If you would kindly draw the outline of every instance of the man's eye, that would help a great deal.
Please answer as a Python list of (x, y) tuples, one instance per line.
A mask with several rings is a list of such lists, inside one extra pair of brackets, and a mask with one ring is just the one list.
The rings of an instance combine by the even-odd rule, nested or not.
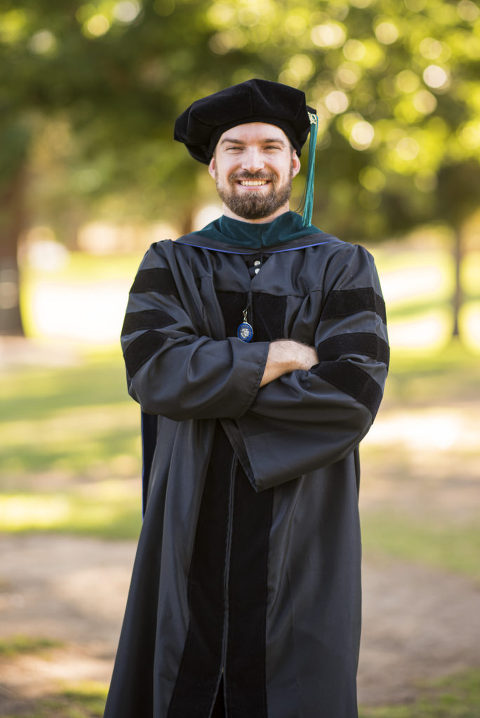
[(276, 151), (281, 149), (281, 147), (280, 146), (270, 145), (265, 147), (265, 150), (270, 151)]

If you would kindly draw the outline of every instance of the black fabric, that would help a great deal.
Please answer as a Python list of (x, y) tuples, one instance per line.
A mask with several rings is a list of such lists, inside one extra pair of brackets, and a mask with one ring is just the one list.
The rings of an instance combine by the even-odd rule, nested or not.
[(129, 377), (133, 378), (139, 369), (151, 358), (153, 354), (161, 348), (165, 341), (165, 336), (154, 330), (150, 330), (136, 338), (129, 344), (124, 353), (124, 359)]
[(274, 295), (266, 293), (254, 293), (252, 295), (252, 320), (254, 323), (254, 335), (257, 341), (271, 341), (285, 337), (284, 326), (287, 296), (283, 295)]
[(215, 702), (211, 718), (226, 718), (225, 710), (224, 691), (224, 684), (222, 679), (218, 688), (217, 696)]
[(371, 311), (377, 313), (385, 324), (386, 320), (386, 312), (383, 298), (376, 293), (372, 287), (343, 290), (334, 290), (329, 293), (322, 311), (321, 320), (328, 320), (356, 314), (365, 311)]
[(194, 551), (188, 579), (188, 599), (190, 614), (190, 621), (183, 656), (167, 718), (207, 718), (214, 701), (221, 675), (223, 656), (224, 629), (226, 624), (225, 601), (225, 587), (230, 559), (230, 518), (233, 484), (232, 468), (233, 456), (230, 445), (223, 431), (219, 428), (216, 433), (212, 450), (212, 457), (207, 474), (196, 531)]
[(322, 362), (312, 367), (310, 371), (350, 396), (368, 408), (373, 417), (375, 417), (382, 399), (383, 393), (381, 388), (374, 379), (371, 378), (367, 372), (352, 364), (338, 361), (339, 362)]
[(158, 416), (154, 415), (150, 415), (143, 412), (141, 413), (142, 443), (142, 454), (143, 458), (142, 477), (142, 515), (144, 515), (146, 507), (149, 479), (156, 445), (158, 422)]
[(334, 360), (339, 358), (342, 354), (350, 354), (355, 353), (367, 356), (382, 362), (387, 366), (389, 365), (390, 352), (388, 344), (376, 335), (372, 333), (360, 333), (352, 332), (331, 337), (321, 343), (316, 347), (320, 361)]
[(138, 272), (130, 291), (131, 294), (150, 292), (157, 292), (161, 294), (168, 295), (178, 296), (177, 288), (171, 273), (168, 269), (160, 268), (153, 268), (149, 269), (144, 269)]
[(142, 310), (144, 311), (126, 313), (121, 333), (122, 336), (144, 329), (158, 329), (169, 326), (175, 322), (175, 319), (167, 313), (161, 310)]
[(195, 538), (195, 547), (189, 574), (188, 593), (190, 620), (184, 651), (167, 718), (206, 718), (215, 700), (215, 711), (221, 715), (224, 691), (227, 701), (229, 718), (267, 718), (265, 686), (265, 651), (268, 559), (268, 545), (272, 513), (273, 491), (256, 494), (235, 458), (228, 439), (218, 424), (205, 485)]
[(269, 536), (272, 518), (273, 490), (257, 494), (250, 484), (243, 470), (239, 464), (236, 480), (234, 505), (235, 509), (233, 524), (229, 589), (229, 622), (226, 673), (226, 683), (227, 715), (232, 718), (267, 718), (265, 656)]
[[(198, 522), (188, 590), (190, 614), (190, 622), (181, 665), (167, 718), (207, 716), (212, 702), (219, 673), (226, 676), (225, 687), (223, 677), (215, 701), (214, 715), (224, 709), (221, 691), (225, 691), (228, 718), (268, 718), (265, 688), (265, 658), (268, 552), (269, 535), (272, 515), (273, 490), (257, 495), (240, 465), (236, 460), (227, 437), (218, 424)], [(266, 341), (282, 336), (286, 302), (286, 297), (263, 294), (254, 295), (252, 319), (255, 325), (255, 341)], [(224, 318), (226, 332), (235, 335), (248, 296), (244, 293), (222, 292), (218, 295)]]
[(310, 120), (307, 112), (316, 112), (313, 108), (307, 107), (304, 93), (297, 89), (283, 84), (260, 79), (252, 79), (195, 101), (176, 119), (174, 133), (174, 139), (185, 144), (193, 158), (208, 165), (221, 134), (232, 127), (249, 122), (262, 122), (278, 126), (284, 131), (299, 155), (310, 130)]
[(248, 295), (246, 292), (231, 292), (217, 291), (217, 298), (224, 318), (226, 337), (233, 337), (237, 335), (237, 329), (239, 325), (243, 320), (243, 310), (246, 308)]
[[(287, 296), (252, 292), (251, 294), (252, 304), (248, 312), (248, 321), (252, 323), (254, 334), (254, 341), (270, 341), (284, 337), (284, 322)], [(248, 293), (218, 291), (217, 295), (224, 319), (226, 336), (236, 336), (238, 326), (243, 320), (243, 310), (248, 306)]]

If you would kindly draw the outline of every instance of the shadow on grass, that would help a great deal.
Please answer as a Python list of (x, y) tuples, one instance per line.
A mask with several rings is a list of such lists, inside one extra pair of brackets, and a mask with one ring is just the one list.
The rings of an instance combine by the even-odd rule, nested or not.
[(2, 395), (2, 410), (0, 421), (6, 422), (27, 418), (32, 420), (45, 418), (63, 409), (122, 403), (128, 399), (124, 367), (121, 357), (108, 354), (106, 357), (87, 361), (80, 366), (56, 368), (31, 369), (27, 367), (4, 375), (0, 381), (0, 388)]
[[(399, 705), (368, 708), (360, 708), (359, 718), (477, 718), (480, 714), (480, 671), (470, 671), (427, 684), (422, 689), (419, 699), (408, 705)], [(33, 712), (21, 712), (22, 718), (100, 718), (103, 714), (107, 691), (106, 685), (85, 682), (69, 686), (37, 702)], [(10, 713), (3, 718), (13, 718), (20, 714)]]
[[(0, 450), (0, 455), (3, 475), (32, 475), (53, 472), (64, 476), (67, 481), (69, 477), (78, 477), (83, 479), (105, 476), (131, 476), (140, 475), (141, 469), (140, 444), (140, 412), (138, 412), (138, 420), (133, 428), (119, 428), (115, 426), (107, 430), (95, 431), (86, 426), (79, 426), (76, 432), (74, 427), (62, 437), (56, 436), (55, 425), (51, 433), (43, 432), (43, 437), (35, 436), (34, 427), (19, 427), (21, 434)], [(14, 425), (9, 426), (4, 435), (13, 433)], [(57, 422), (61, 426), (61, 417)]]

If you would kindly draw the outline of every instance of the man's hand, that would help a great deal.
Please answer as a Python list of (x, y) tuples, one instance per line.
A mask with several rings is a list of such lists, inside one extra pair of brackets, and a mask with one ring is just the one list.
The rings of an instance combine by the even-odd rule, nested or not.
[(280, 340), (271, 343), (269, 349), (264, 373), (260, 384), (260, 388), (286, 373), (299, 369), (308, 370), (318, 362), (318, 356), (315, 348), (292, 340)]

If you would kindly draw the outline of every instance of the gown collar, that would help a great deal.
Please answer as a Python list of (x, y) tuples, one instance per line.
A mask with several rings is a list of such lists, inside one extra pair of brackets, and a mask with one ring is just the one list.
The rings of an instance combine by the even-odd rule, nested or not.
[(306, 227), (302, 226), (302, 217), (295, 212), (289, 211), (284, 213), (271, 222), (262, 224), (253, 223), (237, 220), (223, 215), (200, 230), (179, 238), (176, 242), (227, 252), (240, 253), (251, 253), (256, 250), (281, 251), (319, 244), (326, 241), (331, 237), (312, 225)]

